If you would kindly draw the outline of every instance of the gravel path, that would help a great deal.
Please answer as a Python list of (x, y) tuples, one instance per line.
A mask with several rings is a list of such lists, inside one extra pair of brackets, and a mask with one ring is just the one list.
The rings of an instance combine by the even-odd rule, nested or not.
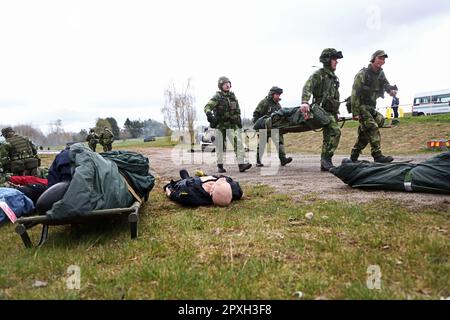
[[(261, 168), (253, 167), (244, 173), (240, 173), (237, 166), (234, 162), (234, 155), (228, 151), (225, 161), (226, 174), (244, 185), (265, 184), (273, 186), (278, 192), (285, 193), (300, 199), (307, 195), (318, 199), (335, 200), (342, 200), (354, 203), (365, 202), (380, 198), (386, 201), (395, 200), (399, 201), (409, 208), (418, 209), (425, 207), (433, 207), (441, 211), (450, 211), (450, 195), (385, 191), (369, 191), (354, 189), (348, 186), (332, 174), (320, 171), (320, 155), (312, 155), (298, 154), (290, 155), (295, 160), (285, 167), (280, 167), (278, 158), (274, 154), (270, 157), (265, 155), (263, 159), (265, 167)], [(199, 169), (209, 174), (217, 173), (214, 153), (197, 151), (193, 153), (177, 148), (150, 148), (135, 150), (148, 156), (150, 160), (152, 174), (159, 178), (164, 182), (179, 179), (179, 169), (186, 168), (192, 175)], [(423, 154), (419, 155), (396, 156), (394, 161), (402, 161), (413, 160), (416, 164), (431, 157), (434, 155)], [(255, 163), (256, 156), (254, 151), (248, 154), (251, 163)], [(338, 165), (345, 156), (335, 156), (333, 162)], [(361, 157), (362, 160), (373, 160), (368, 157)]]

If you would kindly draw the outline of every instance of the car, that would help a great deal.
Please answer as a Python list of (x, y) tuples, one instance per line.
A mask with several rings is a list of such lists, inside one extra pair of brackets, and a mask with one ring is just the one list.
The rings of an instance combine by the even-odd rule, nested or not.
[(144, 142), (148, 142), (155, 141), (155, 139), (156, 141), (155, 136), (149, 136), (144, 138)]

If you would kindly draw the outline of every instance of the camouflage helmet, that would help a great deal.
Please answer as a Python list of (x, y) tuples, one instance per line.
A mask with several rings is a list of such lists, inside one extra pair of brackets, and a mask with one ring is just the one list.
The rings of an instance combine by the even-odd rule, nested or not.
[(276, 86), (274, 86), (270, 89), (269, 94), (270, 95), (277, 94), (281, 95), (283, 93), (283, 89)]
[(230, 79), (224, 76), (223, 76), (218, 79), (218, 87), (221, 91), (222, 89), (223, 84), (227, 83), (228, 82), (231, 86), (231, 82)]
[(325, 65), (329, 64), (332, 58), (341, 59), (343, 58), (342, 52), (337, 50), (333, 48), (327, 48), (323, 50), (320, 56), (320, 62)]
[(5, 127), (7, 128), (3, 128), (1, 131), (1, 135), (5, 137), (6, 137), (6, 136), (9, 132), (13, 132), (14, 134), (14, 129), (13, 131), (12, 127)]
[(383, 57), (388, 58), (388, 56), (385, 52), (384, 50), (378, 50), (372, 54), (370, 62), (372, 63), (374, 62), (376, 57), (380, 57), (385, 56)]

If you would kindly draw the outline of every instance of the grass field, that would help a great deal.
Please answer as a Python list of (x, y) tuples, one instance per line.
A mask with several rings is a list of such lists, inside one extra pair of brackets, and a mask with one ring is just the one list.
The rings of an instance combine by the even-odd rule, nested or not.
[[(152, 199), (141, 212), (140, 237), (130, 241), (126, 221), (108, 223), (101, 228), (85, 227), (76, 230), (65, 227), (51, 227), (50, 240), (42, 248), (25, 250), (10, 224), (0, 229), (2, 263), (0, 267), (0, 298), (13, 299), (72, 298), (130, 299), (296, 299), (296, 292), (301, 291), (306, 299), (326, 298), (331, 299), (439, 299), (450, 295), (449, 275), (450, 271), (449, 217), (447, 213), (429, 209), (419, 212), (409, 212), (394, 202), (375, 201), (362, 206), (315, 200), (313, 195), (301, 201), (293, 201), (289, 196), (277, 194), (268, 186), (245, 186), (245, 199), (227, 208), (208, 208), (186, 209), (166, 200), (159, 187), (152, 194)], [(71, 265), (78, 265), (81, 271), (81, 290), (69, 290), (66, 286), (66, 270)], [(367, 269), (372, 265), (380, 266), (381, 273), (381, 290), (367, 289)], [(47, 286), (40, 288), (32, 287), (36, 280), (45, 282)], [(310, 220), (304, 216), (311, 211), (315, 216)], [(39, 230), (34, 230), (31, 235), (36, 239)]]
[[(244, 199), (226, 208), (210, 207), (187, 209), (167, 200), (161, 188), (164, 181), (158, 181), (150, 200), (141, 210), (138, 239), (130, 240), (127, 221), (108, 222), (101, 226), (65, 227), (50, 227), (50, 240), (41, 248), (25, 249), (11, 224), (0, 226), (0, 253), (2, 260), (0, 267), (0, 299), (298, 299), (301, 291), (303, 299), (439, 299), (450, 296), (450, 213), (447, 206), (407, 209), (396, 200), (382, 199), (362, 204), (321, 200), (313, 193), (300, 198), (278, 193), (267, 185), (244, 185)], [(383, 137), (397, 136), (398, 153), (419, 153), (422, 144), (416, 141), (409, 143), (407, 134), (445, 135), (449, 138), (450, 117), (403, 119), (399, 127), (382, 130)], [(81, 290), (71, 290), (66, 286), (67, 270), (71, 265), (79, 266), (81, 273)], [(380, 290), (369, 289), (367, 285), (372, 275), (367, 272), (375, 265), (381, 270)], [(302, 141), (289, 138), (290, 150), (315, 153), (317, 149), (307, 149)], [(350, 143), (350, 131), (356, 130), (356, 124), (348, 124), (341, 143)], [(302, 139), (307, 136), (320, 141), (320, 133), (302, 133)], [(43, 156), (43, 163), (49, 166), (54, 156)], [(30, 232), (36, 242), (40, 230), (36, 228)], [(125, 147), (142, 147), (140, 141)], [(384, 150), (389, 151), (388, 143), (384, 140)], [(305, 217), (309, 212), (313, 213), (312, 220)], [(155, 145), (164, 146), (164, 142), (156, 141)]]
[[(171, 141), (170, 137), (157, 137), (155, 141), (145, 142), (143, 142), (143, 139), (139, 139), (119, 140), (115, 141), (113, 145), (113, 150), (116, 149), (139, 148), (143, 148), (150, 147), (148, 148), (157, 147), (171, 147), (176, 145), (176, 142)], [(100, 144), (99, 147), (101, 147)]]
[[(380, 129), (382, 140), (382, 149), (383, 153), (393, 155), (402, 155), (432, 152), (434, 151), (427, 149), (427, 141), (434, 139), (439, 139), (450, 140), (450, 115), (440, 115), (438, 116), (414, 117), (401, 118), (399, 125), (388, 128), (384, 128)], [(315, 132), (311, 131), (302, 133), (290, 133), (285, 136), (285, 144), (287, 152), (298, 153), (313, 153), (317, 154), (321, 152), (322, 138), (322, 132)], [(356, 141), (358, 122), (354, 121), (347, 121), (342, 129), (340, 144), (335, 154), (350, 155), (351, 150)], [(370, 144), (364, 151), (363, 155), (370, 155)]]

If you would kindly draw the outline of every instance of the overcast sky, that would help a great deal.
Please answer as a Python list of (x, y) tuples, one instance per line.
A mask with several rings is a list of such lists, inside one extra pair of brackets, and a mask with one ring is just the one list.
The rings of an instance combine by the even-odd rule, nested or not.
[[(440, 89), (450, 88), (450, 65), (448, 61), (450, 49), (450, 0), (433, 0), (418, 2), (407, 0), (342, 1), (250, 0), (225, 0), (105, 1), (96, 0), (82, 1), (20, 1), (0, 1), (0, 124), (32, 124), (46, 131), (49, 122), (61, 119), (65, 130), (70, 131), (92, 128), (97, 117), (115, 117), (121, 127), (126, 118), (163, 120), (160, 110), (164, 103), (164, 90), (171, 80), (180, 85), (191, 77), (194, 87), (199, 123), (206, 121), (203, 111), (204, 106), (217, 89), (217, 78), (224, 75), (229, 77), (245, 117), (250, 117), (257, 104), (267, 93), (271, 86), (276, 85), (284, 89), (282, 105), (288, 107), (300, 105), (302, 85), (319, 64), (320, 51), (329, 46), (343, 51), (344, 59), (340, 60), (336, 73), (340, 79), (342, 99), (350, 95), (354, 75), (369, 62), (370, 56), (376, 49), (383, 49), (390, 55), (384, 67), (389, 82), (398, 85), (401, 104), (411, 104), (414, 93)], [(391, 99), (387, 98), (378, 105), (390, 104)]]

